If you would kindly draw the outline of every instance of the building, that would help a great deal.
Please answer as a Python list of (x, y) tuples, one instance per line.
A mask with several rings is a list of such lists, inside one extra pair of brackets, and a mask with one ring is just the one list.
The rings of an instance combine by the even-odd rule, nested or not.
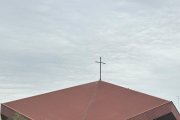
[(14, 101), (2, 104), (1, 108), (1, 112), (2, 120), (6, 120), (11, 117), (16, 113), (18, 113), (24, 117), (29, 120), (180, 120), (180, 115), (173, 103), (170, 101), (165, 100), (132, 90), (118, 86), (102, 81), (94, 82), (73, 87), (65, 89), (44, 94), (27, 98)]

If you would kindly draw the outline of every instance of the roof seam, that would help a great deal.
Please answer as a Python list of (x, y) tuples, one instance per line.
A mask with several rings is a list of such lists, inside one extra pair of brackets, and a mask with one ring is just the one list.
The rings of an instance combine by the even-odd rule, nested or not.
[(99, 81), (97, 81), (96, 85), (97, 83), (97, 85), (94, 91), (94, 92), (91, 97), (89, 101), (89, 104), (88, 104), (84, 114), (83, 120), (87, 120), (88, 113), (91, 106), (94, 101), (97, 94), (98, 86), (99, 88)]

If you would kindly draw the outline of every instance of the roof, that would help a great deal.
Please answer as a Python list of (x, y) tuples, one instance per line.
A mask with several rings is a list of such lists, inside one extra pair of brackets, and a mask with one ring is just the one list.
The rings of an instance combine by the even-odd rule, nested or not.
[(147, 111), (169, 103), (169, 101), (165, 100), (142, 93), (125, 88), (115, 85), (102, 81), (94, 82), (73, 87), (65, 89), (44, 94), (23, 99), (5, 103), (3, 105), (24, 115), (29, 118), (35, 120), (74, 120), (113, 120), (118, 118), (120, 120), (125, 120), (131, 118)]

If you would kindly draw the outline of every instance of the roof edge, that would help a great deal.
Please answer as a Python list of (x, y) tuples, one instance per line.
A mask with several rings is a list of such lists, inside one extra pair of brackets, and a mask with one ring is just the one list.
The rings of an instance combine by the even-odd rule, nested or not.
[(119, 87), (129, 90), (135, 92), (149, 96), (154, 98), (163, 100), (167, 102), (172, 102), (170, 101), (156, 96), (150, 95), (147, 93), (142, 92), (129, 88), (122, 86), (117, 85), (112, 83), (110, 83), (106, 81), (101, 81), (112, 85)]
[(1, 103), (2, 105), (6, 105), (8, 103), (17, 101), (26, 99), (34, 97), (36, 97), (47, 94), (52, 94), (50, 93), (57, 92), (63, 90), (69, 89), (80, 86), (88, 84), (94, 84), (92, 83), (103, 82), (99, 80), (95, 81), (86, 83), (73, 86), (65, 88), (59, 90), (55, 90), (48, 92), (42, 93), (37, 95), (33, 95), (28, 97), (21, 98), (16, 100), (8, 101), (10, 102)]
[(173, 101), (169, 101), (167, 102), (152, 108), (148, 109), (143, 112), (137, 114), (133, 116), (128, 118), (127, 120), (131, 119), (132, 118), (147, 112), (149, 111), (157, 108), (167, 104), (171, 104), (172, 102)]
[(30, 117), (17, 110), (13, 109), (13, 108), (8, 106), (4, 104), (0, 104), (12, 110), (17, 113), (18, 113), (22, 115), (30, 120), (35, 120)]

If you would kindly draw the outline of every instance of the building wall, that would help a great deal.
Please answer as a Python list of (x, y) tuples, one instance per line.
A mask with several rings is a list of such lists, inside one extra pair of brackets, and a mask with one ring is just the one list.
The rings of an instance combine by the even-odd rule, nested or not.
[(8, 118), (8, 117), (1, 114), (1, 120), (7, 120)]
[(17, 112), (13, 110), (2, 104), (1, 107), (1, 116), (6, 116), (10, 118)]
[(173, 114), (174, 113), (169, 113), (167, 114), (162, 116), (156, 119), (153, 120), (177, 120)]

